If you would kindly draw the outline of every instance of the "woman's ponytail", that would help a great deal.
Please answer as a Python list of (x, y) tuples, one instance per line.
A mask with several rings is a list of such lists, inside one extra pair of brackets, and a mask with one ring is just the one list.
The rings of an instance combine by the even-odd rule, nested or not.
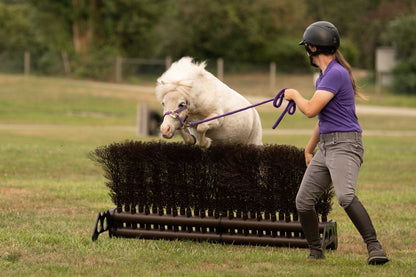
[(339, 50), (336, 50), (335, 55), (335, 59), (348, 71), (350, 76), (354, 91), (355, 95), (356, 96), (362, 99), (367, 100), (367, 97), (362, 94), (359, 92), (358, 91), (356, 83), (352, 73), (352, 69), (350, 65), (345, 59)]

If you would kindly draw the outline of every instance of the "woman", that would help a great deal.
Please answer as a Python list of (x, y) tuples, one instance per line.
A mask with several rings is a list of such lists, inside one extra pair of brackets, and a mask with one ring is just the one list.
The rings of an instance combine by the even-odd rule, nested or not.
[[(332, 183), (339, 203), (345, 210), (366, 243), (369, 255), (368, 264), (383, 264), (390, 261), (376, 237), (376, 233), (368, 213), (355, 194), (355, 190), (364, 152), (361, 135), (362, 131), (355, 112), (355, 96), (362, 97), (358, 92), (351, 72), (351, 68), (338, 50), (340, 43), (338, 31), (334, 25), (325, 21), (320, 21), (312, 24), (305, 30), (302, 41), (298, 44), (304, 46), (308, 54), (312, 65), (320, 68), (321, 72), (316, 84), (316, 91), (311, 99), (307, 101), (296, 89), (286, 89), (285, 94), (285, 99), (294, 101), (299, 109), (309, 118), (317, 116), (319, 120), (305, 150), (305, 156), (307, 168), (296, 198), (296, 206), (301, 224), (310, 249), (309, 259), (325, 259), (324, 251), (321, 245), (318, 227), (318, 219), (315, 209), (315, 205), (320, 196)], [(313, 155), (314, 150), (318, 144), (319, 150)]]

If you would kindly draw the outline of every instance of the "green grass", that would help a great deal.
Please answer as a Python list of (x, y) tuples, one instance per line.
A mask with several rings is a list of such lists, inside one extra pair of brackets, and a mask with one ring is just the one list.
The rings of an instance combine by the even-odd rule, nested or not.
[[(0, 75), (0, 128), (0, 153), (0, 276), (364, 276), (414, 276), (414, 263), (416, 255), (416, 187), (415, 182), (416, 136), (364, 136), (365, 160), (360, 175), (357, 194), (368, 210), (382, 242), (392, 261), (384, 266), (367, 266), (365, 245), (343, 210), (335, 202), (329, 218), (338, 222), (339, 246), (336, 251), (327, 251), (325, 261), (306, 261), (306, 249), (242, 246), (174, 241), (109, 238), (104, 232), (95, 243), (90, 239), (97, 212), (115, 208), (109, 196), (102, 170), (88, 158), (88, 153), (99, 146), (128, 139), (160, 139), (156, 138), (137, 138), (135, 132), (135, 109), (137, 102), (146, 101), (153, 107), (159, 107), (153, 95), (142, 91), (133, 92), (121, 86), (108, 89), (102, 84), (76, 80)], [(284, 129), (310, 129), (315, 120), (298, 115), (286, 117), (276, 131), (264, 133), (264, 142), (305, 146), (309, 137), (305, 135), (284, 135), (278, 132)], [(366, 130), (415, 130), (414, 118), (374, 116), (364, 116), (360, 118)], [(269, 129), (279, 113), (267, 108), (259, 109), (265, 129)], [(103, 113), (110, 116), (96, 116)], [(82, 111), (81, 115), (72, 111)]]

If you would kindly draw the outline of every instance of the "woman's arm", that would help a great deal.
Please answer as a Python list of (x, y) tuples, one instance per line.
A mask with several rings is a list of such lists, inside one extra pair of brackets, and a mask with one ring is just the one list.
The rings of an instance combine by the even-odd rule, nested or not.
[(313, 96), (310, 100), (305, 99), (297, 90), (293, 89), (286, 89), (284, 96), (286, 100), (293, 100), (301, 111), (303, 113), (310, 118), (315, 117), (326, 105), (334, 96), (332, 92), (324, 90), (317, 90)]
[[(297, 90), (293, 89), (286, 89), (284, 96), (286, 100), (293, 100), (301, 111), (303, 113), (309, 118), (314, 117), (321, 111), (334, 96), (332, 92), (324, 90), (317, 90), (313, 96), (310, 100), (305, 99)], [(311, 161), (313, 157), (313, 153), (320, 139), (319, 134), (319, 122), (317, 122), (314, 129), (313, 133), (305, 149), (305, 160), (307, 167)]]

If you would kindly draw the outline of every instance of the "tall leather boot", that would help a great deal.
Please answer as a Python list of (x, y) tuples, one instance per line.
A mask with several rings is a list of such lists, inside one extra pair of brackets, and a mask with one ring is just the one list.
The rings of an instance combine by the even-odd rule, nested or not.
[(368, 263), (374, 265), (383, 264), (389, 261), (389, 259), (383, 249), (381, 245), (377, 239), (376, 232), (374, 228), (370, 218), (366, 210), (362, 204), (356, 196), (355, 196), (349, 206), (345, 208), (347, 214), (361, 235), (364, 241), (367, 245), (367, 249), (369, 254)]
[(298, 215), (310, 250), (310, 254), (308, 259), (324, 259), (325, 257), (323, 247), (322, 249), (318, 225), (318, 218), (314, 209), (310, 211), (305, 211), (299, 212), (298, 210)]

